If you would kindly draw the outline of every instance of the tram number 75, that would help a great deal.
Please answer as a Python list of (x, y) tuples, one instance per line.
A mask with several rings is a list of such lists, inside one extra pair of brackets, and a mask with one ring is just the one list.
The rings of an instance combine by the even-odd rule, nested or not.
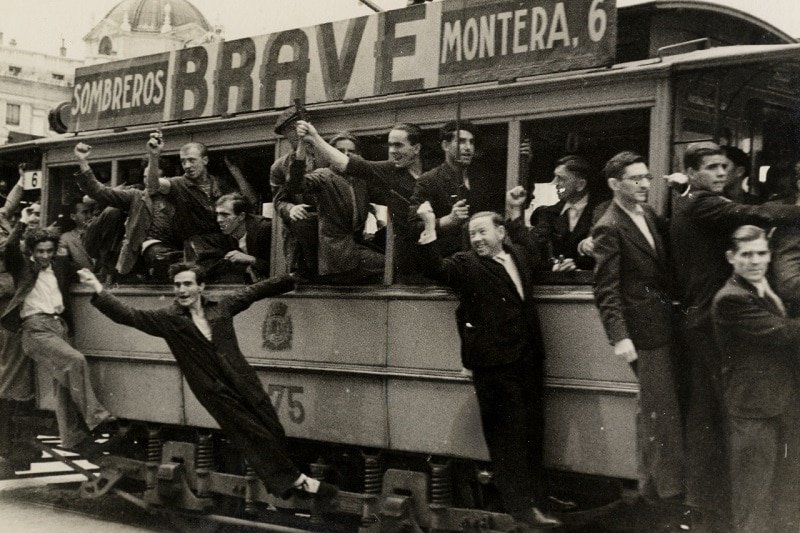
[(290, 420), (297, 424), (301, 424), (305, 418), (305, 409), (298, 396), (305, 392), (302, 386), (290, 386), (278, 384), (269, 384), (267, 388), (267, 392), (272, 402), (276, 412), (280, 413), (280, 411), (284, 396), (286, 396), (287, 407)]

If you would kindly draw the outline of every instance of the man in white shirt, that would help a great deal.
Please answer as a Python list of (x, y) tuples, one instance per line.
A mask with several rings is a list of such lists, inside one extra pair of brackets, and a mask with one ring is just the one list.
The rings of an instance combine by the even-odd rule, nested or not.
[(11, 331), (21, 331), (23, 353), (48, 370), (56, 381), (56, 415), (63, 447), (74, 450), (90, 458), (104, 449), (94, 444), (95, 437), (107, 423), (115, 419), (99, 402), (92, 387), (88, 365), (84, 355), (73, 348), (68, 341), (71, 321), (68, 285), (76, 273), (68, 257), (57, 257), (56, 253), (59, 236), (57, 231), (47, 228), (36, 228), (25, 236), (26, 255), (21, 252), (20, 239), (31, 221), (31, 212), (26, 209), (9, 237), (5, 260), (7, 268), (14, 278), (16, 291), (0, 320), (5, 328)]

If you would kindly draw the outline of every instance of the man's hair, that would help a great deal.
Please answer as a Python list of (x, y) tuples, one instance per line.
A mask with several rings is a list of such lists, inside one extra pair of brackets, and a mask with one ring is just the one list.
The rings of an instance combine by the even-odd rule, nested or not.
[(582, 156), (576, 155), (568, 155), (563, 157), (556, 162), (556, 166), (563, 166), (570, 172), (577, 175), (578, 177), (587, 181), (587, 183), (591, 181), (591, 168), (589, 164)]
[(25, 244), (28, 251), (32, 252), (37, 245), (43, 242), (52, 242), (57, 247), (60, 235), (60, 233), (57, 229), (45, 227), (39, 227), (33, 229), (25, 234)]
[(702, 163), (704, 157), (717, 155), (726, 155), (725, 153), (718, 144), (708, 141), (689, 144), (683, 157), (683, 163), (684, 169), (690, 169), (698, 170)]
[(751, 171), (751, 163), (750, 158), (744, 151), (737, 147), (729, 145), (721, 147), (726, 157), (733, 162), (734, 167), (743, 167), (745, 170), (745, 176), (749, 176)]
[(197, 142), (190, 142), (183, 145), (180, 150), (181, 151), (187, 150), (191, 148), (196, 148), (199, 152), (201, 157), (208, 157), (208, 152), (207, 147), (203, 143)]
[(170, 279), (174, 280), (176, 275), (182, 272), (194, 272), (197, 284), (205, 283), (206, 277), (206, 270), (201, 266), (192, 262), (181, 262), (170, 265), (168, 272)]
[(469, 219), (469, 222), (479, 218), (488, 217), (491, 219), (495, 227), (505, 227), (505, 221), (503, 216), (493, 211), (482, 211), (472, 215)]
[(477, 129), (475, 125), (467, 120), (456, 121), (455, 119), (444, 124), (440, 129), (440, 141), (453, 141), (454, 133), (457, 129), (470, 132), (473, 136), (477, 137)]
[(347, 131), (342, 131), (336, 133), (332, 135), (328, 141), (328, 143), (335, 148), (335, 144), (339, 141), (343, 140), (347, 140), (351, 141), (354, 145), (356, 154), (361, 154), (361, 148), (360, 141), (351, 133)]
[(742, 243), (751, 242), (762, 238), (769, 241), (766, 231), (758, 226), (750, 225), (744, 225), (739, 227), (732, 233), (730, 237), (728, 250), (734, 253), (739, 249)]
[(216, 202), (216, 206), (219, 206), (227, 202), (231, 202), (233, 207), (234, 215), (238, 215), (242, 213), (249, 213), (251, 209), (250, 202), (240, 193), (235, 192), (222, 195)]
[(86, 201), (85, 203), (83, 199), (76, 201), (72, 202), (69, 207), (69, 214), (73, 215), (78, 213), (79, 206), (85, 206), (91, 208), (92, 202)]
[(407, 135), (407, 137), (409, 144), (414, 145), (421, 144), (422, 140), (423, 133), (422, 129), (418, 126), (411, 123), (402, 122), (394, 124), (390, 131), (395, 130), (404, 131)]
[(615, 179), (620, 179), (623, 175), (626, 168), (631, 165), (637, 163), (645, 163), (644, 157), (632, 151), (624, 151), (615, 155), (610, 159), (608, 160), (603, 169), (603, 174), (606, 179), (614, 178)]

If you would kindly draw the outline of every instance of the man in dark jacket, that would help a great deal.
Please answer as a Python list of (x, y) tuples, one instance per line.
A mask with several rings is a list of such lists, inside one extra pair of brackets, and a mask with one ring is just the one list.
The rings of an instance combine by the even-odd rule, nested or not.
[(59, 236), (56, 230), (45, 228), (37, 228), (24, 237), (27, 254), (23, 255), (20, 246), (20, 239), (29, 222), (30, 212), (23, 210), (22, 216), (9, 238), (5, 259), (7, 268), (14, 278), (16, 290), (0, 320), (5, 328), (11, 331), (21, 330), (23, 353), (51, 372), (56, 384), (56, 415), (63, 447), (81, 452), (88, 451), (95, 438), (91, 432), (113, 418), (95, 396), (85, 356), (73, 348), (68, 341), (71, 325), (69, 283), (74, 277), (74, 269), (68, 258), (55, 256)]
[(338, 492), (337, 487), (302, 475), (289, 458), (285, 433), (277, 414), (254, 370), (247, 362), (239, 348), (234, 327), (234, 317), (258, 300), (290, 291), (294, 288), (294, 280), (289, 276), (269, 278), (218, 300), (204, 297), (205, 273), (201, 267), (187, 263), (177, 263), (170, 268), (176, 300), (170, 307), (153, 310), (142, 310), (129, 307), (104, 290), (103, 286), (89, 270), (78, 271), (82, 282), (90, 286), (96, 293), (92, 300), (94, 306), (114, 321), (164, 339), (172, 352), (192, 392), (242, 454), (270, 492), (279, 496), (286, 496), (293, 490), (313, 494), (320, 499), (332, 499)]
[(783, 304), (764, 277), (770, 261), (770, 249), (764, 230), (754, 226), (742, 226), (733, 233), (726, 256), (733, 269), (733, 275), (717, 293), (713, 301), (711, 313), (717, 341), (721, 351), (724, 376), (723, 401), (727, 417), (727, 434), (731, 465), (731, 503), (734, 531), (738, 533), (781, 533), (796, 532), (800, 526), (800, 508), (797, 504), (800, 494), (800, 408), (798, 404), (797, 347), (800, 342), (800, 320), (787, 318)]
[[(484, 434), (495, 471), (495, 481), (507, 512), (525, 527), (546, 528), (559, 526), (559, 521), (543, 514), (540, 509), (544, 502), (543, 473), (543, 372), (544, 352), (532, 292), (536, 258), (528, 249), (516, 245), (504, 246), (506, 228), (501, 215), (490, 211), (473, 214), (468, 223), (471, 250), (442, 259), (437, 238), (436, 214), (426, 201), (417, 209), (425, 227), (420, 239), (421, 262), (427, 275), (453, 288), (459, 297), (460, 304), (456, 312), (457, 325), (461, 339), (462, 365), (472, 371)], [(514, 224), (515, 231), (527, 235), (524, 224)], [(515, 197), (522, 203), (526, 195), (521, 187)]]
[(465, 233), (465, 227), (471, 214), (484, 211), (503, 211), (503, 187), (496, 187), (497, 181), (488, 175), (480, 175), (473, 164), (478, 132), (477, 126), (468, 121), (454, 121), (447, 122), (440, 130), (440, 144), (446, 160), (440, 165), (426, 172), (417, 180), (410, 203), (409, 216), (411, 226), (418, 231), (422, 229), (416, 214), (418, 207), (425, 202), (429, 202), (435, 214), (436, 230), (440, 240), (439, 248), (443, 256), (448, 256), (458, 251), (467, 249)]
[(633, 152), (621, 152), (608, 161), (603, 171), (614, 194), (611, 205), (593, 228), (595, 267), (595, 299), (606, 332), (615, 354), (631, 365), (640, 382), (638, 437), (638, 449), (643, 469), (639, 490), (643, 496), (650, 498), (679, 499), (683, 493), (683, 430), (678, 401), (675, 370), (671, 350), (672, 332), (670, 274), (666, 248), (661, 234), (664, 229), (652, 208), (646, 204), (651, 176), (643, 158)]
[(727, 476), (728, 468), (724, 445), (723, 412), (721, 406), (721, 368), (719, 350), (715, 342), (710, 311), (714, 295), (725, 283), (732, 269), (724, 258), (729, 235), (740, 225), (750, 224), (764, 227), (800, 219), (800, 205), (743, 205), (724, 198), (723, 192), (728, 176), (728, 159), (717, 144), (709, 142), (689, 144), (684, 155), (684, 165), (689, 181), (689, 189), (675, 201), (670, 226), (670, 242), (680, 303), (683, 310), (684, 330), (691, 376), (691, 388), (686, 415), (686, 468), (687, 502), (728, 516)]
[(272, 236), (272, 225), (270, 219), (250, 213), (250, 206), (246, 199), (239, 193), (232, 193), (221, 196), (217, 201), (215, 210), (217, 221), (223, 234), (228, 236), (230, 242), (225, 246), (229, 248), (220, 264), (224, 265), (216, 274), (224, 278), (226, 274), (233, 274), (232, 282), (245, 282), (250, 283), (269, 277), (270, 269), (270, 259)]
[(539, 247), (545, 255), (544, 259), (549, 269), (554, 271), (591, 270), (594, 266), (594, 259), (590, 256), (579, 253), (578, 248), (579, 243), (589, 236), (592, 226), (594, 210), (601, 203), (597, 194), (590, 192), (588, 185), (592, 179), (591, 168), (584, 158), (576, 155), (570, 155), (560, 159), (554, 171), (554, 181), (559, 202), (553, 205), (538, 207), (532, 214), (530, 220), (534, 235), (539, 243)]

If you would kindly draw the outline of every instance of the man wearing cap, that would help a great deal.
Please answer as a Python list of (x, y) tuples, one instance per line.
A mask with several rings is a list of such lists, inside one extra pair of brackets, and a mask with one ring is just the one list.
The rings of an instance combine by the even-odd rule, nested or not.
[[(317, 225), (316, 200), (312, 194), (291, 194), (287, 187), (291, 167), (294, 162), (299, 139), (296, 129), (297, 122), (300, 118), (295, 107), (293, 106), (283, 111), (276, 121), (274, 131), (287, 139), (291, 147), (291, 151), (276, 160), (270, 167), (270, 184), (272, 195), (273, 208), (282, 221), (282, 238), (288, 271), (298, 270), (304, 277), (311, 277), (317, 272)], [(314, 161), (312, 157), (307, 157), (305, 167), (306, 173), (314, 170)]]
[[(408, 276), (418, 271), (415, 259), (416, 236), (412, 238), (407, 216), (410, 200), (417, 180), (422, 174), (421, 147), (422, 131), (418, 126), (408, 123), (398, 123), (393, 126), (388, 135), (388, 149), (389, 159), (385, 161), (368, 161), (356, 155), (344, 154), (334, 146), (335, 137), (329, 144), (314, 130), (305, 137), (314, 145), (316, 159), (327, 162), (332, 171), (364, 181), (372, 187), (384, 189), (382, 204), (387, 205), (393, 228), (395, 253), (395, 271), (401, 281), (412, 281)], [(302, 129), (309, 123), (299, 121)]]
[(445, 161), (437, 167), (423, 174), (416, 183), (409, 211), (409, 220), (416, 235), (422, 230), (422, 225), (417, 216), (417, 208), (426, 201), (432, 206), (435, 217), (440, 253), (445, 257), (468, 247), (465, 231), (466, 222), (472, 213), (484, 211), (502, 212), (504, 208), (504, 184), (494, 188), (486, 176), (478, 176), (471, 167), (475, 153), (477, 129), (470, 121), (454, 121), (447, 122), (440, 130), (440, 145), (444, 153)]
[[(318, 254), (318, 272), (320, 281), (335, 284), (347, 284), (379, 281), (384, 271), (385, 255), (362, 237), (370, 207), (370, 202), (382, 203), (383, 190), (375, 184), (326, 168), (319, 168), (311, 172), (305, 172), (305, 160), (316, 145), (314, 138), (320, 136), (309, 122), (302, 122), (297, 131), (303, 142), (298, 143), (295, 160), (291, 167), (288, 189), (291, 194), (312, 193), (317, 196), (319, 245)], [(357, 139), (345, 131), (332, 137), (330, 144), (337, 149), (358, 152)]]
[(687, 503), (728, 516), (729, 471), (724, 444), (724, 415), (721, 405), (721, 358), (714, 337), (710, 311), (714, 295), (725, 283), (731, 273), (731, 266), (725, 259), (728, 237), (739, 226), (749, 224), (764, 227), (800, 219), (800, 205), (747, 205), (736, 203), (723, 196), (728, 174), (728, 160), (723, 150), (713, 142), (701, 142), (689, 145), (682, 160), (689, 183), (687, 191), (674, 200), (673, 214), (670, 226), (670, 238), (679, 298), (683, 311), (685, 340), (687, 345), (691, 386), (686, 416), (686, 467)]

